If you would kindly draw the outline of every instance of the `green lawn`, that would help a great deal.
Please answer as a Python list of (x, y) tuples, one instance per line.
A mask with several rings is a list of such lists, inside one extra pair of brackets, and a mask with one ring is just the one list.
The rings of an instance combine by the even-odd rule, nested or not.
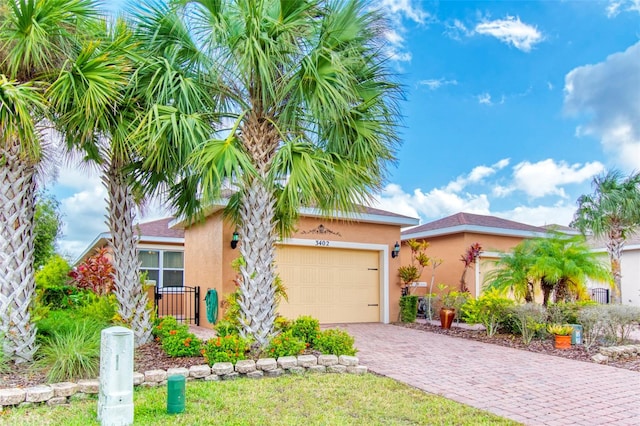
[[(515, 425), (516, 423), (474, 408), (423, 392), (390, 379), (369, 374), (363, 375), (308, 374), (300, 376), (287, 376), (275, 379), (250, 380), (246, 379), (218, 382), (186, 382), (186, 412), (176, 415), (166, 414), (166, 387), (138, 389), (134, 395), (136, 425), (336, 425), (358, 424), (363, 425), (383, 424), (388, 425), (461, 425), (496, 424)], [(0, 423), (14, 425), (83, 425), (100, 424), (96, 421), (97, 399), (73, 402), (70, 406), (18, 408), (5, 410), (0, 416)]]

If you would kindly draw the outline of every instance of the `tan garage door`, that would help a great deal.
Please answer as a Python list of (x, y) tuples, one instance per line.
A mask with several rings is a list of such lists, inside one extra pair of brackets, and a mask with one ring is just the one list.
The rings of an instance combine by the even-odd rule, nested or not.
[(369, 251), (331, 248), (281, 245), (277, 249), (277, 270), (287, 290), (289, 302), (282, 301), (279, 308), (280, 314), (293, 320), (301, 315), (311, 315), (323, 323), (380, 322), (380, 285), (379, 254), (375, 251)]

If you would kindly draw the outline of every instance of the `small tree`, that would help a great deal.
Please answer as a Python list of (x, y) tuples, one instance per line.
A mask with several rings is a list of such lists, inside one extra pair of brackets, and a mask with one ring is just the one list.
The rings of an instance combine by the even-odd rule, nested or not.
[(57, 239), (61, 236), (62, 222), (60, 211), (60, 202), (52, 195), (45, 192), (40, 192), (37, 197), (34, 218), (34, 261), (34, 269), (38, 270), (42, 267), (55, 255), (56, 243)]
[(467, 271), (476, 260), (479, 256), (482, 249), (481, 245), (478, 243), (474, 243), (465, 251), (460, 260), (464, 263), (464, 267), (462, 275), (460, 281), (460, 291), (464, 293), (469, 291), (466, 284), (466, 275)]
[(425, 267), (430, 263), (431, 259), (427, 256), (425, 252), (429, 245), (428, 241), (421, 241), (419, 242), (414, 239), (407, 241), (407, 243), (411, 251), (411, 260), (410, 265), (398, 267), (398, 273), (401, 281), (401, 285), (403, 290), (403, 294), (409, 294), (410, 284), (414, 282), (420, 278)]

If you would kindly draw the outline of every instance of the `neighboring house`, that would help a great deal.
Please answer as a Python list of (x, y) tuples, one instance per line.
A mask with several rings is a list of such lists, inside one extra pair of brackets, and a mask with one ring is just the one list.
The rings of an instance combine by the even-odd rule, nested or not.
[[(184, 231), (180, 229), (172, 229), (168, 226), (175, 218), (169, 217), (137, 224), (136, 229), (138, 233), (138, 253), (141, 264), (141, 272), (145, 272), (147, 281), (151, 282), (160, 288), (169, 287), (184, 287)], [(96, 238), (79, 257), (73, 264), (77, 265), (93, 254), (99, 249), (107, 246), (111, 236), (109, 232), (99, 234)]]
[[(400, 265), (399, 258), (392, 258), (391, 253), (396, 243), (400, 241), (401, 228), (418, 224), (418, 219), (370, 208), (363, 208), (361, 213), (347, 215), (337, 212), (330, 218), (324, 217), (316, 209), (303, 209), (296, 229), (290, 237), (277, 243), (276, 250), (276, 269), (286, 289), (288, 301), (282, 301), (279, 307), (279, 314), (293, 319), (301, 315), (311, 315), (323, 323), (375, 322), (387, 323), (398, 317), (400, 289), (395, 283), (397, 269)], [(211, 206), (204, 221), (192, 223), (176, 222), (172, 226), (185, 228), (185, 283), (200, 286), (203, 295), (210, 289), (216, 289), (221, 300), (236, 289), (236, 274), (230, 263), (239, 256), (240, 251), (231, 247), (234, 228), (223, 219), (222, 212), (224, 205)], [(200, 312), (205, 312), (205, 302), (201, 299)], [(203, 320), (200, 325), (213, 326)]]
[[(622, 251), (621, 262), (621, 271), (622, 275), (621, 286), (621, 300), (623, 304), (640, 306), (640, 231), (639, 231), (628, 236)], [(588, 241), (593, 250), (601, 254), (604, 262), (609, 265), (609, 256), (606, 247), (606, 241), (601, 239), (595, 239), (590, 237)], [(609, 288), (609, 284), (589, 281), (587, 285), (590, 289), (601, 288)]]
[[(442, 260), (441, 265), (436, 268), (433, 293), (439, 292), (437, 284), (442, 283), (448, 286), (447, 291), (459, 291), (464, 267), (461, 257), (472, 244), (480, 243), (482, 251), (477, 261), (466, 273), (466, 284), (472, 296), (476, 297), (482, 293), (483, 280), (486, 273), (493, 268), (493, 262), (499, 258), (500, 252), (508, 251), (525, 239), (544, 236), (547, 229), (490, 216), (466, 213), (458, 213), (453, 215), (406, 230), (402, 232), (402, 248), (401, 253), (402, 265), (408, 265), (410, 261), (410, 251), (406, 243), (409, 239), (426, 240), (430, 244), (425, 253), (430, 257)], [(414, 294), (422, 295), (429, 291), (427, 285), (431, 282), (432, 270), (426, 266)], [(400, 281), (396, 274), (395, 280), (398, 288)]]

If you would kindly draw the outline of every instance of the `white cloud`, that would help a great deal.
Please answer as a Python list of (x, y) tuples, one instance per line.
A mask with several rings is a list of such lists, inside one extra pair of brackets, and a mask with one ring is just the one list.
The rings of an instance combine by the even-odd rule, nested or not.
[(404, 36), (407, 32), (405, 25), (405, 20), (419, 25), (423, 25), (433, 19), (431, 15), (422, 9), (420, 2), (409, 0), (383, 0), (374, 6), (383, 12), (389, 19), (391, 26), (385, 33), (385, 37), (389, 43), (386, 48), (388, 56), (393, 60), (399, 62), (409, 62), (412, 58), (412, 54), (406, 49)]
[(604, 61), (594, 65), (586, 65), (574, 69), (565, 76), (565, 94), (564, 103), (565, 111), (571, 115), (584, 116), (589, 121), (575, 130), (578, 136), (589, 135), (599, 138), (605, 151), (614, 158), (621, 168), (631, 171), (640, 167), (640, 41), (623, 52), (612, 54)]
[(445, 23), (445, 29), (444, 34), (451, 38), (455, 40), (461, 40), (462, 36), (469, 37), (473, 35), (474, 31), (466, 27), (464, 23), (457, 19), (456, 19), (451, 23)]
[(419, 81), (419, 85), (425, 86), (431, 90), (435, 90), (438, 89), (443, 86), (450, 85), (457, 85), (458, 83), (455, 79), (453, 80), (447, 80), (443, 78), (439, 78), (441, 79), (431, 79), (423, 80)]
[(522, 22), (519, 17), (508, 16), (504, 19), (482, 22), (476, 25), (475, 32), (479, 34), (488, 35), (495, 37), (506, 44), (510, 44), (522, 51), (529, 52), (533, 46), (544, 40), (542, 33), (534, 26), (529, 25)]
[(559, 225), (568, 226), (572, 220), (576, 209), (575, 205), (563, 203), (559, 203), (551, 206), (536, 206), (532, 207), (522, 206), (515, 207), (514, 209), (501, 212), (496, 212), (494, 215), (507, 219), (536, 226), (541, 226), (554, 224)]
[(529, 196), (533, 198), (538, 198), (550, 195), (556, 195), (565, 198), (567, 197), (565, 190), (560, 186), (568, 184), (575, 184), (587, 181), (604, 170), (604, 165), (599, 162), (594, 162), (582, 164), (576, 164), (570, 165), (563, 161), (557, 162), (551, 158), (534, 163), (525, 161), (514, 166), (513, 179), (513, 189), (524, 191)]
[(640, 0), (610, 0), (606, 7), (607, 17), (612, 18), (618, 15), (621, 11), (635, 12), (640, 13)]
[(465, 176), (459, 176), (453, 181), (447, 184), (444, 189), (449, 192), (461, 192), (468, 184), (475, 183), (481, 183), (485, 178), (495, 174), (495, 173), (508, 165), (510, 160), (508, 159), (503, 159), (490, 166), (481, 165), (475, 167)]
[(488, 105), (492, 105), (491, 96), (490, 94), (486, 92), (476, 96), (477, 99), (480, 104)]

